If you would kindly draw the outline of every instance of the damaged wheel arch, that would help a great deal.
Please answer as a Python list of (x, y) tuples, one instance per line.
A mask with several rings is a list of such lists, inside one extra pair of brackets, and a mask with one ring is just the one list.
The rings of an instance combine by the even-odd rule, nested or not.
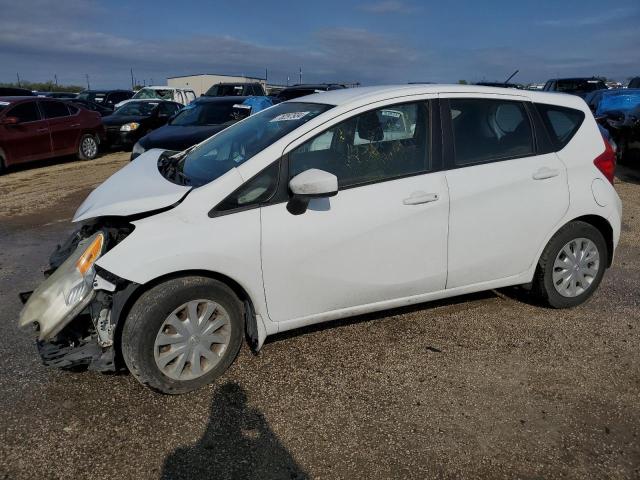
[[(213, 279), (225, 284), (232, 290), (244, 307), (245, 335), (252, 352), (257, 353), (260, 349), (266, 337), (266, 331), (256, 316), (253, 301), (245, 289), (235, 280), (225, 275), (213, 271), (193, 269), (174, 272), (153, 279), (148, 282), (141, 284), (122, 279), (118, 281), (124, 282), (124, 286), (116, 290), (113, 295), (113, 301), (111, 315), (111, 320), (114, 325), (114, 333), (113, 338), (116, 357), (116, 363), (119, 367), (123, 367), (122, 346), (122, 332), (130, 311), (137, 301), (145, 292), (158, 285), (167, 281), (183, 277), (191, 277), (196, 276)], [(118, 277), (103, 269), (98, 268), (101, 276), (118, 280)]]

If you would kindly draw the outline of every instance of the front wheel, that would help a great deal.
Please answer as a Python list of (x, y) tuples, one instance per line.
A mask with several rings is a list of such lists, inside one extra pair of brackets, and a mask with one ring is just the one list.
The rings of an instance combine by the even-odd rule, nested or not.
[(78, 156), (80, 160), (90, 160), (95, 159), (98, 153), (98, 143), (94, 135), (86, 134), (81, 137), (78, 149)]
[(152, 288), (143, 294), (133, 306), (126, 320), (122, 334), (122, 352), (127, 367), (140, 383), (162, 393), (179, 394), (194, 390), (213, 381), (224, 373), (234, 360), (241, 346), (244, 331), (243, 306), (231, 289), (219, 281), (201, 277), (185, 277), (167, 281)]
[(542, 301), (555, 308), (569, 308), (582, 304), (594, 293), (601, 281), (607, 265), (608, 254), (606, 242), (600, 231), (590, 224), (580, 221), (575, 221), (564, 226), (553, 236), (547, 245), (538, 263), (538, 267), (533, 282), (533, 293)]

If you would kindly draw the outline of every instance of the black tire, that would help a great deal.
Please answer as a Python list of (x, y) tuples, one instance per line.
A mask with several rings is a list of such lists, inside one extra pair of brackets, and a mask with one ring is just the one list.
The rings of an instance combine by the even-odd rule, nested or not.
[[(601, 232), (590, 224), (580, 221), (574, 221), (564, 226), (550, 239), (539, 260), (532, 284), (532, 292), (537, 299), (545, 304), (554, 308), (569, 308), (577, 306), (588, 300), (598, 287), (607, 268), (608, 256), (607, 244)], [(588, 288), (576, 296), (570, 297), (561, 295), (554, 285), (553, 276), (554, 263), (562, 248), (570, 241), (579, 238), (585, 238), (594, 243), (598, 251), (599, 261), (598, 270)]]
[(2, 175), (6, 172), (6, 168), (4, 156), (1, 153), (0, 156), (0, 175)]
[(81, 160), (92, 160), (96, 158), (98, 154), (99, 146), (98, 141), (95, 136), (88, 134), (84, 134), (80, 139), (78, 147), (78, 158)]
[[(192, 276), (172, 279), (158, 285), (143, 293), (133, 306), (124, 324), (121, 341), (124, 360), (132, 375), (142, 384), (156, 391), (167, 394), (180, 394), (192, 391), (212, 382), (223, 374), (235, 359), (240, 349), (244, 333), (244, 307), (232, 290), (223, 283), (209, 278)], [(225, 309), (231, 321), (231, 330), (229, 343), (216, 365), (202, 376), (191, 380), (179, 380), (173, 379), (163, 373), (158, 366), (154, 357), (155, 339), (166, 318), (175, 310), (185, 303), (198, 299), (208, 299), (214, 301)]]

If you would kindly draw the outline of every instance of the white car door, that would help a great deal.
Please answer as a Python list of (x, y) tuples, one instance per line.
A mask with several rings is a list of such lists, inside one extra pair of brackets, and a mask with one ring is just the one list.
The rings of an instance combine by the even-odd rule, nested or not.
[[(362, 113), (335, 125), (292, 150), (288, 156), (290, 178), (312, 167), (337, 175), (340, 189), (335, 197), (311, 200), (305, 213), (294, 215), (287, 210), (286, 202), (261, 208), (263, 277), (269, 317), (274, 322), (299, 320), (302, 324), (342, 317), (350, 308), (443, 290), (446, 281), (448, 194), (444, 172), (434, 172), (434, 156), (430, 150), (430, 102), (421, 101), (394, 106), (392, 110), (403, 115), (388, 116), (383, 113), (387, 107)], [(412, 129), (405, 128), (398, 118), (412, 122)]]
[(534, 138), (534, 114), (522, 97), (490, 96), (470, 98), (466, 95), (444, 95), (451, 107), (443, 100), (443, 128), (449, 122), (451, 135), (449, 155), (445, 154), (447, 166), (446, 178), (449, 187), (450, 205), (447, 288), (454, 288), (517, 276), (526, 272), (536, 261), (541, 246), (568, 209), (569, 197), (566, 168), (555, 153), (540, 153), (543, 137)]

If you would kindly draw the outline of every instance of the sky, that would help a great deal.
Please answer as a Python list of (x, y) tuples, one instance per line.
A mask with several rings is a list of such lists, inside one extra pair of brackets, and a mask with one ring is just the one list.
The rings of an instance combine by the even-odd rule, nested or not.
[(608, 2), (587, 0), (488, 1), (340, 0), (293, 1), (139, 0), (135, 2), (116, 0), (0, 0), (0, 82), (14, 82), (18, 73), (23, 80), (46, 81), (57, 77), (60, 84), (86, 85), (88, 74), (91, 88), (122, 88), (131, 86), (130, 68), (140, 83), (163, 85), (169, 76), (203, 73), (218, 73), (264, 77), (267, 68), (269, 83), (296, 83), (301, 67), (303, 82), (359, 82), (365, 85), (414, 82), (503, 81), (515, 70), (520, 70), (513, 82), (543, 82), (551, 77), (597, 75), (620, 80), (640, 74), (640, 0)]

